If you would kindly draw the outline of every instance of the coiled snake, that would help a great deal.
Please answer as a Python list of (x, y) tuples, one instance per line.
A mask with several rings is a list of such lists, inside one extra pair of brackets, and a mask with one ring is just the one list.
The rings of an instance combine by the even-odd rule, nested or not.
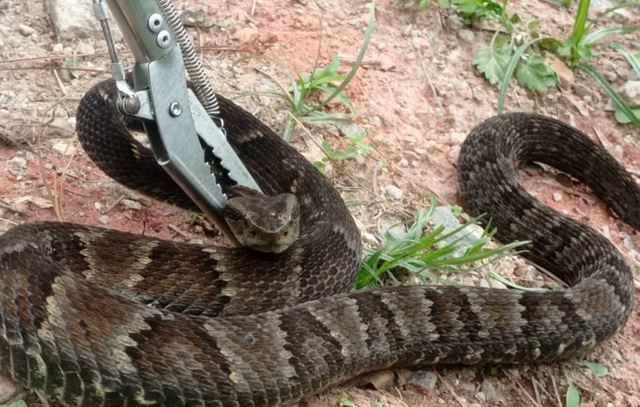
[[(525, 256), (572, 286), (563, 290), (539, 292), (446, 286), (406, 286), (349, 293), (361, 256), (360, 234), (339, 195), (312, 165), (253, 116), (222, 97), (220, 103), (231, 144), (267, 194), (294, 192), (300, 204), (300, 238), (281, 254), (179, 243), (92, 227), (61, 223), (34, 223), (17, 226), (0, 237), (0, 369), (26, 386), (53, 394), (70, 405), (87, 406), (163, 405), (168, 406), (242, 406), (291, 405), (307, 396), (359, 374), (387, 368), (431, 365), (548, 362), (584, 353), (612, 335), (625, 323), (633, 307), (632, 273), (619, 252), (600, 234), (543, 206), (522, 189), (516, 179), (516, 165), (528, 161), (541, 161), (571, 174), (590, 186), (627, 223), (640, 230), (640, 188), (613, 158), (579, 131), (551, 118), (522, 113), (498, 115), (474, 128), (460, 152), (459, 179), (462, 195), (471, 213), (486, 213), (498, 229), (500, 241), (532, 240)], [(81, 101), (77, 118), (78, 135), (86, 151), (107, 174), (125, 185), (166, 201), (193, 208), (180, 190), (155, 162), (150, 152), (132, 138), (116, 108), (113, 81), (97, 84)]]

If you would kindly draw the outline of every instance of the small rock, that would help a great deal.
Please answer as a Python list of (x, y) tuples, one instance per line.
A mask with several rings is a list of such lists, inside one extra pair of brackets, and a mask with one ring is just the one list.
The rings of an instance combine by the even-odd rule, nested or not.
[(404, 194), (403, 190), (393, 185), (390, 185), (386, 186), (385, 191), (388, 196), (394, 200), (401, 200)]
[(590, 18), (594, 19), (602, 16), (610, 9), (616, 5), (610, 0), (595, 0), (590, 3), (588, 12)]
[(6, 168), (8, 172), (14, 176), (19, 179), (23, 176), (27, 167), (27, 162), (26, 158), (19, 156), (15, 156), (6, 162)]
[(47, 208), (51, 208), (54, 206), (53, 205), (52, 201), (46, 198), (41, 197), (37, 196), (31, 196), (29, 200), (32, 203), (38, 207), (43, 209)]
[(386, 233), (392, 237), (398, 240), (402, 239), (407, 233), (406, 226), (402, 223), (398, 223), (394, 225), (387, 229)]
[(447, 25), (449, 25), (452, 29), (456, 30), (459, 29), (463, 27), (463, 23), (458, 15), (450, 13), (446, 15), (446, 19)]
[(618, 9), (614, 11), (613, 10), (611, 18), (617, 23), (621, 24), (625, 24), (628, 23), (631, 17), (630, 13), (626, 10), (622, 9)]
[[(70, 39), (85, 38), (90, 36), (104, 41), (102, 30), (93, 13), (93, 0), (50, 0), (44, 3), (46, 3), (48, 13), (57, 36), (62, 39)], [(123, 38), (122, 34), (116, 24), (111, 24), (111, 29), (116, 42)]]
[(255, 27), (247, 26), (236, 30), (234, 34), (232, 34), (232, 38), (242, 43), (249, 43), (255, 40), (258, 36), (258, 31)]
[(68, 140), (54, 140), (53, 143), (52, 148), (57, 152), (62, 155), (71, 155), (74, 153), (74, 149), (71, 144), (72, 143)]
[(640, 107), (640, 80), (635, 81), (631, 80), (625, 83), (619, 90), (620, 96), (632, 107)]
[(461, 148), (460, 146), (456, 145), (455, 145), (450, 148), (448, 155), (449, 160), (453, 163), (457, 162)]
[(626, 247), (631, 250), (635, 250), (635, 244), (633, 240), (629, 234), (623, 233), (624, 239), (623, 238), (623, 243), (625, 246)]
[(371, 126), (378, 127), (382, 125), (382, 121), (380, 117), (376, 115), (369, 117), (369, 123)]
[(473, 43), (475, 40), (475, 36), (474, 32), (468, 29), (463, 29), (458, 32), (458, 37), (462, 40), (469, 43)]
[(206, 5), (193, 5), (195, 6), (184, 9), (180, 17), (184, 25), (191, 26), (197, 26), (201, 27), (205, 25), (206, 21), (207, 14), (208, 8)]
[(413, 28), (414, 27), (410, 24), (403, 29), (402, 34), (403, 36), (408, 37), (411, 35)]
[(417, 49), (428, 48), (430, 44), (429, 45), (429, 41), (425, 38), (417, 37), (412, 37), (411, 42), (412, 46)]
[(533, 266), (529, 265), (527, 265), (525, 274), (527, 279), (530, 280), (540, 280), (541, 277), (538, 272)]
[(360, 379), (364, 384), (370, 384), (377, 390), (381, 390), (390, 389), (394, 387), (395, 383), (395, 376), (393, 372), (389, 370), (384, 371), (380, 371), (371, 373), (366, 375)]
[(168, 216), (173, 216), (179, 214), (181, 210), (176, 207), (171, 206), (164, 209), (163, 213)]
[(376, 246), (380, 243), (380, 242), (373, 233), (369, 232), (365, 226), (358, 218), (354, 218), (355, 220), (356, 225), (359, 230), (364, 242), (371, 245)]
[(396, 65), (391, 59), (387, 58), (383, 58), (380, 62), (380, 68), (381, 70), (386, 72), (394, 70), (396, 67)]
[(415, 385), (425, 391), (430, 391), (434, 389), (438, 379), (437, 375), (431, 371), (414, 371), (409, 379), (409, 383)]
[(573, 90), (576, 95), (583, 98), (586, 96), (590, 96), (591, 95), (591, 91), (589, 87), (581, 83), (574, 83), (573, 86)]
[(51, 200), (38, 196), (28, 195), (26, 196), (22, 196), (14, 200), (13, 203), (19, 206), (20, 205), (26, 203), (30, 203), (40, 208), (52, 208), (53, 204)]
[(90, 40), (80, 40), (77, 45), (76, 52), (80, 54), (94, 54), (95, 52), (95, 48), (93, 42)]
[(485, 379), (482, 384), (482, 392), (485, 396), (487, 404), (492, 405), (498, 405), (500, 401), (500, 393), (491, 382)]
[(448, 137), (451, 144), (454, 145), (461, 145), (464, 141), (466, 138), (468, 134), (467, 132), (450, 132), (452, 133), (448, 133)]
[(23, 24), (19, 24), (17, 28), (18, 28), (18, 32), (25, 37), (28, 37), (36, 33), (36, 31), (31, 27), (27, 25)]
[(349, 122), (337, 122), (336, 127), (340, 136), (345, 137), (363, 136), (367, 134), (363, 127), (358, 124)]
[[(438, 247), (443, 247), (457, 241), (460, 248), (450, 255), (457, 258), (458, 257), (464, 254), (467, 245), (475, 243), (482, 236), (484, 229), (478, 225), (473, 225), (469, 224), (462, 233), (453, 235), (435, 245)], [(461, 227), (462, 225), (458, 218), (454, 215), (450, 206), (439, 206), (435, 208), (432, 217), (432, 222), (435, 227), (443, 226), (445, 234)]]
[(139, 202), (129, 199), (124, 199), (120, 202), (125, 208), (135, 210), (141, 210), (143, 205)]
[(106, 225), (107, 224), (109, 223), (110, 219), (108, 215), (103, 215), (99, 217), (99, 222)]
[(383, 236), (388, 233), (392, 234), (393, 236), (397, 236), (405, 233), (404, 224), (402, 220), (398, 217), (394, 215), (384, 214), (378, 221), (377, 232), (379, 236)]
[(479, 285), (484, 288), (486, 288), (507, 289), (508, 288), (505, 284), (498, 280), (487, 276), (487, 277), (480, 280), (480, 284)]
[(562, 193), (560, 192), (555, 192), (552, 194), (554, 202), (560, 202), (558, 201), (562, 200)]
[(604, 77), (610, 82), (615, 82), (618, 78), (618, 74), (617, 76), (616, 72), (611, 71), (607, 71), (604, 73)]
[(552, 57), (547, 60), (548, 63), (556, 73), (558, 75), (560, 87), (567, 89), (573, 84), (575, 79), (573, 71), (559, 58)]

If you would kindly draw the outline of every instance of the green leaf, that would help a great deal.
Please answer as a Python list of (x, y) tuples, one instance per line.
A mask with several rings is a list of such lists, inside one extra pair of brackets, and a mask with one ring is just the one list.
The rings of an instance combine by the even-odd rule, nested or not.
[(479, 49), (473, 53), (473, 63), (480, 72), (484, 74), (485, 78), (493, 85), (497, 85), (503, 79), (506, 67), (511, 57), (512, 51), (506, 46), (496, 44), (493, 46)]
[(341, 407), (356, 407), (354, 403), (345, 396), (341, 396), (339, 397), (338, 398), (338, 406)]
[[(615, 118), (618, 123), (623, 124), (628, 124), (632, 123), (632, 119), (625, 114), (624, 111), (620, 110), (616, 110), (615, 113)], [(636, 109), (632, 109), (632, 110), (636, 117), (640, 117), (640, 108)]]
[(326, 163), (322, 161), (317, 161), (313, 163), (314, 166), (319, 172), (324, 173), (326, 168)]
[(63, 76), (67, 78), (68, 79), (76, 79), (80, 77), (79, 72), (74, 69), (78, 67), (79, 65), (78, 59), (76, 55), (75, 54), (69, 58), (65, 63), (65, 68), (67, 68), (64, 73)]
[[(509, 19), (511, 23), (516, 24), (517, 24), (523, 21), (522, 20), (520, 16), (516, 13), (514, 13)], [(534, 31), (539, 25), (539, 21), (537, 20), (532, 20), (527, 26), (529, 30), (531, 26), (535, 26)]]
[(578, 391), (576, 387), (571, 383), (570, 383), (567, 390), (566, 395), (566, 407), (579, 407), (580, 405), (580, 396)]
[(549, 64), (547, 64), (541, 56), (537, 54), (529, 55), (525, 54), (522, 57), (516, 69), (516, 78), (519, 84), (532, 91), (542, 92), (557, 85), (558, 81), (558, 78), (556, 73)]
[(592, 373), (597, 377), (603, 377), (607, 375), (608, 373), (608, 368), (602, 364), (589, 362), (585, 362), (584, 365), (591, 370)]
[(27, 406), (26, 402), (22, 400), (17, 400), (19, 401), (16, 401), (11, 404), (4, 405), (6, 404), (0, 405), (0, 407), (27, 407)]
[(458, 10), (462, 13), (466, 15), (472, 15), (482, 10), (481, 9), (475, 0), (452, 0), (452, 3), (458, 6)]
[(500, 84), (500, 89), (498, 101), (498, 113), (502, 114), (504, 107), (508, 87), (516, 67), (525, 51), (534, 44), (545, 40), (545, 37), (542, 37), (530, 40), (519, 47), (514, 51), (505, 69), (504, 76)]

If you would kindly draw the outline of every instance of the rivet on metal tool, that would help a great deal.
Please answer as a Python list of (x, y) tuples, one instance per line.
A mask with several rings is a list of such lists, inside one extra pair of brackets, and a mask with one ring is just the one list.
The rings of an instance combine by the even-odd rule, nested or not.
[(149, 16), (147, 23), (148, 27), (152, 32), (156, 33), (160, 31), (163, 23), (164, 21), (162, 15), (158, 13), (154, 13)]
[(171, 115), (171, 116), (176, 117), (180, 116), (182, 112), (182, 109), (179, 103), (177, 102), (172, 102), (169, 106), (169, 111)]
[(157, 38), (157, 43), (160, 48), (166, 48), (170, 45), (171, 41), (171, 36), (168, 30), (163, 30), (158, 33)]

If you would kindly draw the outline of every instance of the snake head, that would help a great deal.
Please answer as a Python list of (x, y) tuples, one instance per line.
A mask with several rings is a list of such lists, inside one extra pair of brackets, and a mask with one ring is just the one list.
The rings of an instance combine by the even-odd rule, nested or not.
[(224, 210), (225, 221), (240, 244), (257, 251), (268, 253), (281, 253), (298, 239), (300, 228), (300, 210), (297, 198), (293, 194), (287, 193), (271, 196), (243, 186), (232, 186), (227, 193), (230, 198)]

